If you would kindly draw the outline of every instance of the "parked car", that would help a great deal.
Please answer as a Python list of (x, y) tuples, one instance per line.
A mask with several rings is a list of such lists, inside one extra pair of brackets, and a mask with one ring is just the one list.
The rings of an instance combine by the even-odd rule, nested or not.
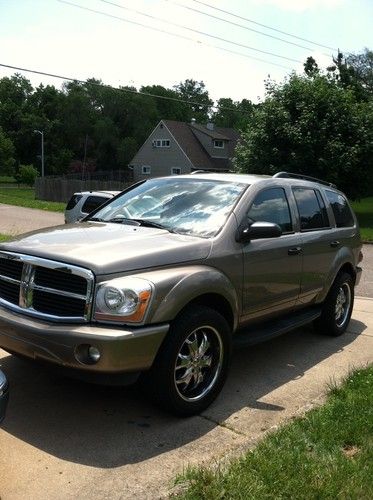
[(115, 378), (123, 384), (133, 382), (139, 378), (157, 403), (178, 415), (191, 415), (203, 411), (219, 394), (227, 376), (232, 345), (251, 345), (312, 322), (322, 334), (340, 336), (347, 328), (353, 308), (355, 286), (360, 281), (361, 241), (357, 222), (345, 196), (333, 185), (308, 177), (280, 172), (274, 176), (204, 173), (149, 179), (133, 186), (73, 226), (61, 226), (28, 234), (0, 244), (0, 347), (13, 353), (59, 365), (76, 376)]
[(9, 387), (7, 379), (4, 373), (0, 370), (0, 423), (2, 422), (5, 416), (9, 395)]
[(117, 195), (121, 191), (86, 191), (84, 192), (80, 192), (74, 193), (68, 202), (65, 211), (65, 223), (73, 223), (78, 221), (85, 217), (94, 210), (110, 199)]

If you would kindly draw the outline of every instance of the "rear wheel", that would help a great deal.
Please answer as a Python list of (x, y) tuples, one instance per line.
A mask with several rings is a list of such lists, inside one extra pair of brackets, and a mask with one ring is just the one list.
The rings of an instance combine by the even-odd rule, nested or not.
[(327, 335), (334, 336), (338, 336), (344, 333), (349, 323), (353, 309), (354, 297), (354, 281), (350, 273), (342, 272), (336, 278), (323, 305), (322, 314), (315, 322), (315, 326), (318, 332)]
[(222, 389), (227, 375), (231, 349), (231, 334), (229, 326), (224, 317), (214, 310), (206, 307), (197, 306), (186, 309), (173, 323), (164, 344), (159, 352), (151, 370), (146, 376), (146, 380), (150, 394), (157, 404), (178, 415), (187, 416), (199, 413), (209, 406)]

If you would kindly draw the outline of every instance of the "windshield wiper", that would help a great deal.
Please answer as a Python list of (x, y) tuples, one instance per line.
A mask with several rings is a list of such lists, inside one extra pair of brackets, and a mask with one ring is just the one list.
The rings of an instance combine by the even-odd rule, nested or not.
[(131, 219), (139, 223), (139, 225), (146, 227), (150, 227), (155, 228), (166, 230), (169, 232), (173, 233), (177, 232), (172, 229), (154, 221), (147, 219), (141, 219), (137, 218), (135, 219)]
[(146, 219), (133, 219), (120, 216), (117, 216), (110, 219), (104, 220), (106, 219), (101, 219), (97, 217), (92, 217), (89, 221), (96, 221), (108, 223), (117, 223), (121, 224), (121, 223), (130, 225), (148, 227), (166, 230), (171, 233), (176, 233), (176, 231), (156, 222)]

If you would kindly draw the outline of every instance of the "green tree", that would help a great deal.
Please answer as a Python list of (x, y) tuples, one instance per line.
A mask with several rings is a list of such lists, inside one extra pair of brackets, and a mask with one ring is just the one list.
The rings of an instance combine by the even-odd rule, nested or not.
[(14, 175), (14, 168), (15, 162), (14, 155), (15, 151), (14, 150), (14, 146), (12, 142), (4, 133), (0, 126), (0, 175)]
[(294, 74), (282, 84), (267, 83), (267, 95), (263, 104), (254, 111), (252, 119), (236, 151), (235, 165), (238, 171), (271, 174), (282, 170), (310, 175), (325, 179), (336, 184), (353, 198), (361, 196), (371, 189), (373, 166), (373, 102), (360, 102), (353, 90), (340, 87), (336, 82), (324, 75), (316, 75), (311, 78)]
[(21, 165), (18, 172), (17, 177), (16, 175), (18, 183), (26, 184), (32, 187), (35, 183), (35, 181), (39, 174), (36, 168), (33, 167), (33, 165)]
[(213, 102), (210, 98), (208, 92), (205, 87), (205, 84), (201, 81), (199, 82), (192, 79), (188, 79), (183, 82), (181, 82), (177, 85), (174, 88), (177, 93), (179, 98), (191, 103), (190, 104), (179, 103), (182, 107), (184, 115), (187, 119), (184, 121), (189, 121), (193, 118), (199, 123), (206, 123), (209, 119)]

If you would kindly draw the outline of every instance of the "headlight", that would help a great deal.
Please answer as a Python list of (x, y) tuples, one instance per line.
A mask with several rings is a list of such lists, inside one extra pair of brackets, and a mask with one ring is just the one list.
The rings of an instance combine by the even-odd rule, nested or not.
[(141, 322), (144, 317), (150, 301), (152, 293), (152, 285), (149, 281), (139, 278), (119, 278), (101, 283), (97, 286), (94, 318), (99, 321), (137, 322)]

